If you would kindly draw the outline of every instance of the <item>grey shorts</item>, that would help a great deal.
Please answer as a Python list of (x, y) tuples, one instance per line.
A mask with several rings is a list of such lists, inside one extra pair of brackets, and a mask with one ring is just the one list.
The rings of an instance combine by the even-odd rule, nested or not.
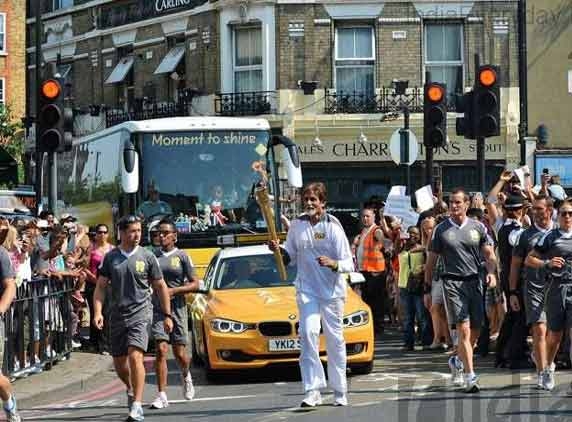
[(502, 304), (504, 301), (504, 297), (503, 292), (499, 284), (494, 287), (487, 287), (485, 293), (485, 306), (487, 309), (497, 304)]
[(457, 324), (463, 322), (470, 321), (471, 328), (481, 328), (483, 324), (484, 320), (483, 287), (479, 279), (475, 279), (474, 281), (445, 279), (443, 285), (450, 323)]
[(111, 326), (110, 340), (111, 348), (111, 353), (112, 357), (127, 356), (129, 347), (136, 347), (144, 352), (148, 351), (147, 350), (149, 339), (149, 327), (152, 321), (152, 313), (150, 309), (145, 309), (127, 319), (119, 315), (114, 315), (110, 318)]
[(559, 283), (558, 281), (554, 280), (548, 289), (546, 299), (546, 316), (548, 328), (552, 331), (559, 332), (567, 328), (572, 328), (572, 284)]
[(3, 366), (6, 339), (4, 316), (0, 317), (0, 373)]
[(438, 305), (442, 305), (444, 304), (444, 300), (443, 281), (441, 280), (434, 280), (431, 286), (431, 297), (432, 303)]
[(547, 321), (546, 313), (544, 309), (545, 299), (545, 286), (541, 284), (526, 281), (523, 294), (524, 298), (524, 305), (527, 324), (544, 323)]
[(163, 322), (164, 320), (164, 314), (159, 310), (154, 310), (153, 315), (153, 323), (151, 333), (155, 341), (166, 341), (171, 344), (188, 345), (188, 321), (186, 304), (182, 305), (184, 306), (174, 307), (172, 305), (171, 312), (173, 319), (173, 330), (169, 335), (165, 331)]

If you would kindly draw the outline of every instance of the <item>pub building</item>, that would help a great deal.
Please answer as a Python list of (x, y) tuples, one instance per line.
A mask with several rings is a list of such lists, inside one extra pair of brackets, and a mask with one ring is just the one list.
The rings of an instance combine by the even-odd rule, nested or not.
[[(411, 130), (419, 142), (419, 155), (412, 167), (412, 184), (415, 189), (424, 185), (423, 110), (423, 84), (428, 73), (432, 81), (447, 83), (448, 121), (448, 144), (435, 153), (435, 174), (441, 175), (445, 192), (460, 184), (472, 192), (477, 189), (475, 143), (455, 135), (455, 94), (463, 93), (474, 85), (475, 54), (479, 53), (481, 63), (500, 65), (501, 101), (501, 136), (486, 140), (487, 185), (491, 187), (503, 167), (519, 164), (518, 125), (517, 1), (396, 1), (376, 2), (340, 0), (302, 2), (295, 0), (252, 1), (164, 0), (60, 0), (42, 3), (42, 68), (56, 70), (65, 80), (66, 98), (74, 110), (74, 137), (82, 137), (128, 120), (201, 115), (260, 117), (268, 119), (274, 131), (291, 137), (298, 144), (303, 164), (304, 181), (325, 180), (329, 190), (329, 204), (336, 208), (359, 209), (372, 195), (385, 196), (392, 185), (405, 184), (405, 168), (392, 162), (389, 145), (392, 134), (403, 125), (403, 107), (409, 107)], [(35, 115), (34, 7), (30, 7), (27, 23), (28, 115)], [(29, 145), (33, 145), (33, 130), (29, 130)], [(533, 146), (528, 153), (532, 162)]]

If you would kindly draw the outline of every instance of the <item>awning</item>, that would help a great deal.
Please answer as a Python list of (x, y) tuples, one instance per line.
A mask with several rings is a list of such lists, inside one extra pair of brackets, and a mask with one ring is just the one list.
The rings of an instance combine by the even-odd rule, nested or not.
[(129, 56), (120, 60), (115, 67), (110, 75), (105, 82), (105, 84), (113, 84), (122, 82), (125, 78), (132, 67), (134, 63), (134, 56)]
[(174, 71), (178, 65), (184, 55), (185, 51), (185, 46), (181, 45), (173, 48), (167, 53), (153, 74), (159, 74), (170, 73)]

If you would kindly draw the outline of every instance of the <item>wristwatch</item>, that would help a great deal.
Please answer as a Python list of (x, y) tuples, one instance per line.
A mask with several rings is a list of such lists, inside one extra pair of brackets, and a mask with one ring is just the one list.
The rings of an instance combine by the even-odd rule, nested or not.
[(164, 314), (164, 316), (170, 318), (172, 321), (173, 319), (172, 314)]
[(509, 290), (509, 296), (518, 296), (519, 292), (519, 290), (517, 289), (512, 289), (514, 290)]

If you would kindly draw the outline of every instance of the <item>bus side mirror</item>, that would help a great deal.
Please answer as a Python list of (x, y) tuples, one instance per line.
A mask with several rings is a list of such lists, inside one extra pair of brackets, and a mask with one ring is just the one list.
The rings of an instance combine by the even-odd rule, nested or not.
[(122, 188), (125, 193), (135, 193), (138, 191), (139, 179), (139, 173), (138, 154), (132, 142), (130, 141), (126, 141), (123, 150), (121, 172), (121, 178)]
[(281, 135), (275, 135), (273, 138), (273, 145), (281, 144), (285, 147), (282, 153), (282, 161), (286, 167), (287, 175), (290, 186), (297, 188), (301, 188), (303, 185), (301, 168), (301, 164), (296, 144), (293, 141), (286, 137)]

